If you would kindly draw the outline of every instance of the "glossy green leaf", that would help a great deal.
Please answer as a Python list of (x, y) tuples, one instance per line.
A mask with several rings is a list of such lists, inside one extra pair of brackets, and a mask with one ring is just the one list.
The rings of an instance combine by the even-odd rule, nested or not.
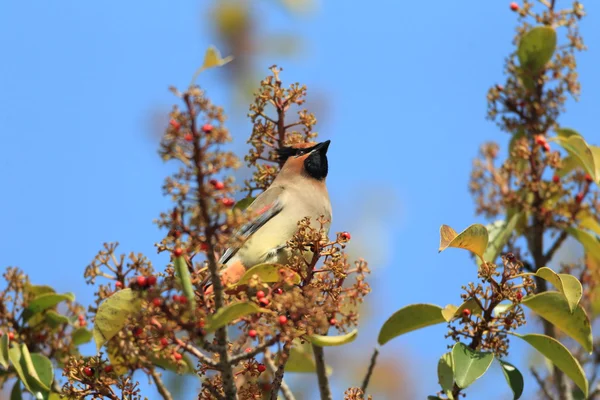
[(547, 267), (542, 267), (534, 274), (549, 282), (564, 295), (568, 303), (570, 311), (573, 312), (576, 308), (580, 301), (583, 293), (583, 289), (581, 284), (577, 278), (569, 274), (558, 274), (549, 268)]
[[(483, 259), (487, 262), (494, 263), (497, 258), (515, 230), (517, 223), (522, 216), (522, 213), (516, 213), (507, 221), (500, 220), (486, 226), (486, 228), (489, 234), (489, 243), (483, 255)], [(481, 265), (481, 260), (477, 260), (478, 265)]]
[(439, 253), (449, 247), (462, 248), (470, 251), (480, 258), (482, 258), (488, 244), (488, 232), (484, 225), (478, 224), (473, 224), (459, 234), (450, 227), (446, 225), (442, 225), (440, 229), (440, 240)]
[(317, 346), (323, 347), (336, 346), (344, 345), (353, 341), (356, 339), (358, 332), (355, 328), (354, 330), (344, 335), (332, 336), (318, 335), (314, 334), (309, 336), (308, 338), (311, 343)]
[(580, 211), (577, 215), (577, 219), (579, 220), (579, 226), (584, 229), (588, 230), (596, 234), (596, 235), (600, 235), (600, 222), (592, 215), (588, 209)]
[(454, 385), (454, 378), (452, 364), (452, 355), (450, 351), (442, 356), (438, 362), (438, 366), (437, 370), (438, 376), (438, 381), (444, 393), (448, 395), (449, 392), (451, 396)]
[(233, 208), (235, 210), (237, 209), (241, 211), (243, 211), (256, 199), (253, 197), (249, 196), (242, 199), (235, 204)]
[(436, 305), (428, 304), (412, 304), (397, 311), (386, 321), (379, 332), (378, 342), (381, 346), (394, 338), (403, 334), (429, 326), (444, 322), (445, 320), (441, 312), (442, 308)]
[[(49, 360), (42, 355), (38, 355), (34, 357), (30, 354), (26, 345), (22, 344), (13, 346), (9, 349), (9, 358), (14, 369), (26, 388), (36, 397), (40, 398), (51, 389), (48, 383), (48, 376), (53, 375), (52, 366), (50, 362), (51, 373), (47, 370)], [(40, 371), (35, 370), (37, 365)]]
[(551, 59), (556, 47), (557, 39), (555, 30), (548, 26), (539, 26), (533, 28), (523, 35), (518, 45), (517, 54), (521, 68), (532, 74), (537, 74)]
[[(54, 377), (54, 371), (52, 363), (47, 357), (41, 354), (36, 353), (32, 353), (30, 356), (32, 363), (33, 369), (37, 375), (39, 380), (43, 385), (44, 388), (48, 388), (50, 391)], [(32, 370), (29, 370), (30, 375)]]
[(567, 301), (563, 295), (557, 292), (543, 292), (538, 294), (524, 298), (521, 303), (526, 306), (534, 312), (554, 325), (566, 334), (582, 345), (585, 350), (591, 353), (593, 348), (591, 327), (589, 319), (585, 311), (579, 304), (572, 313)]
[(8, 368), (9, 356), (9, 341), (8, 334), (4, 333), (0, 338), (0, 365), (2, 365), (5, 369)]
[(195, 295), (193, 286), (191, 280), (191, 275), (184, 257), (180, 256), (174, 258), (174, 266), (176, 274), (182, 287), (182, 291), (188, 300), (191, 308), (194, 309), (196, 305)]
[(100, 350), (104, 343), (116, 335), (126, 324), (130, 316), (141, 308), (141, 302), (136, 293), (129, 288), (115, 292), (101, 303), (96, 314), (93, 332), (93, 336), (96, 343), (97, 350)]
[(583, 169), (593, 177), (593, 179), (597, 181), (595, 162), (592, 151), (584, 139), (578, 134), (565, 134), (566, 129), (557, 130), (558, 135), (551, 140), (555, 141), (565, 149), (578, 163)]
[(10, 400), (22, 400), (22, 396), (21, 383), (20, 379), (17, 379), (15, 382), (11, 391)]
[(90, 342), (92, 340), (93, 336), (92, 332), (86, 328), (80, 327), (73, 331), (72, 336), (72, 340), (73, 344), (77, 346), (80, 345)]
[(205, 329), (206, 332), (211, 333), (224, 326), (228, 325), (229, 323), (247, 315), (263, 312), (269, 310), (262, 310), (259, 306), (252, 302), (237, 302), (221, 308), (214, 314), (209, 317)]
[(68, 324), (70, 323), (70, 319), (68, 317), (53, 310), (49, 310), (44, 314), (44, 318), (50, 327), (54, 328), (60, 325), (64, 324)]
[(453, 373), (456, 384), (461, 388), (466, 388), (485, 373), (494, 359), (493, 353), (476, 351), (461, 343), (457, 343), (453, 346), (452, 353), (452, 361)]
[(521, 396), (523, 392), (524, 386), (524, 380), (522, 375), (516, 367), (511, 364), (503, 360), (499, 360), (504, 375), (506, 380), (514, 395), (513, 400), (518, 400)]
[(578, 241), (581, 243), (585, 251), (588, 255), (596, 260), (600, 260), (600, 242), (598, 239), (587, 232), (579, 229), (573, 228), (567, 228), (566, 231)]
[(300, 283), (301, 277), (291, 269), (280, 264), (272, 264), (267, 263), (256, 265), (247, 270), (237, 283), (237, 285), (244, 285), (248, 284), (253, 276), (256, 275), (265, 283), (272, 283), (282, 280), (282, 276), (288, 276), (292, 277), (292, 282), (296, 284)]
[(67, 301), (71, 302), (75, 300), (75, 296), (71, 293), (60, 294), (52, 293), (46, 293), (39, 295), (32, 300), (24, 310), (24, 319), (27, 320), (32, 316), (37, 313), (44, 311), (55, 306), (63, 301)]
[(541, 334), (533, 334), (521, 335), (514, 333), (512, 334), (519, 337), (527, 342), (553, 363), (559, 369), (572, 379), (575, 384), (582, 390), (587, 398), (588, 394), (588, 383), (584, 372), (581, 366), (565, 346), (555, 339)]
[(561, 179), (579, 166), (579, 163), (576, 158), (570, 155), (566, 155), (568, 156), (563, 157), (561, 161), (561, 168), (556, 170), (556, 175), (558, 175)]
[(441, 312), (446, 322), (449, 322), (456, 318), (461, 317), (464, 309), (469, 309), (473, 315), (481, 315), (482, 311), (477, 301), (471, 298), (464, 302), (458, 307), (451, 305), (447, 305)]

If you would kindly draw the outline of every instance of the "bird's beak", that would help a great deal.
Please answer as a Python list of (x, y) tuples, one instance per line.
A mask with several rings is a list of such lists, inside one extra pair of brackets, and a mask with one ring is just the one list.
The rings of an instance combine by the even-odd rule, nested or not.
[(315, 146), (313, 151), (319, 152), (320, 154), (325, 155), (326, 155), (328, 148), (330, 144), (330, 140), (327, 140), (327, 141), (320, 143)]

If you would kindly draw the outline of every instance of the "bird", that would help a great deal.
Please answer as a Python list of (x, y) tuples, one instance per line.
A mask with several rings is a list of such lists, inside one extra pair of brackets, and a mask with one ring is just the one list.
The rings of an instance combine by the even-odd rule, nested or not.
[[(263, 263), (275, 263), (284, 264), (288, 261), (290, 254), (286, 244), (297, 231), (299, 221), (306, 217), (310, 217), (312, 227), (319, 229), (322, 225), (316, 220), (323, 215), (326, 221), (322, 227), (328, 235), (332, 216), (332, 209), (326, 185), (326, 178), (328, 174), (328, 165), (327, 152), (330, 144), (330, 140), (319, 143), (301, 143), (277, 149), (278, 160), (283, 163), (282, 168), (270, 186), (255, 199), (245, 210), (250, 219), (234, 233), (233, 237), (238, 239), (236, 243), (227, 248), (217, 263), (223, 266), (220, 275), (224, 285), (238, 282), (248, 268)], [(212, 293), (212, 286), (209, 282), (205, 287), (205, 294)]]

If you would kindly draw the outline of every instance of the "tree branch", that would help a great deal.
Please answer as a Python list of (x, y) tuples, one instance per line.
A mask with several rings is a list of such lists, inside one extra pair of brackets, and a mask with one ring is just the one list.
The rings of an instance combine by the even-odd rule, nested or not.
[(155, 370), (157, 369), (152, 369), (151, 371), (151, 375), (159, 393), (162, 397), (165, 400), (173, 400), (172, 396), (162, 381), (160, 374)]
[(249, 359), (261, 353), (266, 349), (274, 344), (279, 340), (280, 336), (276, 335), (264, 343), (259, 345), (246, 354), (246, 352), (235, 355), (230, 358), (230, 364), (235, 365), (244, 360)]
[(530, 368), (530, 370), (535, 379), (540, 387), (542, 391), (548, 400), (554, 400), (554, 399), (549, 392), (548, 388), (546, 386), (546, 382), (539, 376), (537, 372), (534, 368)]
[(316, 369), (318, 379), (319, 389), (321, 397), (321, 400), (332, 400), (332, 398), (327, 375), (323, 348), (312, 344), (313, 352), (315, 357)]
[(361, 389), (365, 395), (371, 377), (374, 369), (379, 352), (380, 351), (376, 348), (375, 348), (372, 356), (370, 362), (366, 375), (361, 386)]
[(271, 400), (278, 400), (278, 392), (281, 390), (285, 400), (296, 400), (290, 389), (285, 382), (283, 378), (284, 374), (285, 366), (286, 365), (291, 347), (291, 345), (286, 344), (282, 351), (282, 355), (280, 358), (280, 363), (277, 368), (270, 356), (270, 352), (265, 352), (265, 362), (270, 371), (274, 375), (274, 379), (272, 383)]

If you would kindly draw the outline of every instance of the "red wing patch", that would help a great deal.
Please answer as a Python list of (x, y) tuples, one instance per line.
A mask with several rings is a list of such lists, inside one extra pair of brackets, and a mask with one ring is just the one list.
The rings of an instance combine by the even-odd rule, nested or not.
[(257, 212), (258, 215), (261, 215), (267, 211), (271, 208), (272, 208), (273, 204), (270, 204), (265, 206), (259, 210)]

